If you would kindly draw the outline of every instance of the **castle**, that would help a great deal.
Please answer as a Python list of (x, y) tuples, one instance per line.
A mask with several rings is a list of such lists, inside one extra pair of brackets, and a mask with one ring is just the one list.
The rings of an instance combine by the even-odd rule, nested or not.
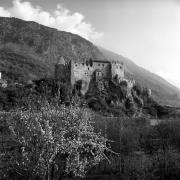
[(92, 77), (95, 77), (96, 82), (97, 81), (101, 79), (115, 79), (120, 82), (124, 77), (124, 66), (123, 62), (122, 62), (115, 61), (111, 62), (103, 60), (94, 60), (90, 59), (80, 63), (71, 61), (67, 65), (63, 57), (61, 57), (59, 61), (55, 66), (55, 78), (59, 80), (65, 80), (71, 82), (71, 85), (74, 86), (76, 82), (81, 81), (82, 83), (82, 92), (84, 95), (87, 91), (89, 86), (90, 80), (91, 82)]

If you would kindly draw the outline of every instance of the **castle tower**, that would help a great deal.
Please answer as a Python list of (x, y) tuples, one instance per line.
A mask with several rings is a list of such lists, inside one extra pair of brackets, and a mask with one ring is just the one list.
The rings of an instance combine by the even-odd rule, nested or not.
[(111, 75), (113, 79), (115, 76), (117, 76), (118, 80), (118, 81), (124, 78), (124, 64), (125, 63), (121, 62), (115, 61), (117, 62), (112, 62), (111, 65)]
[(58, 63), (56, 64), (61, 65), (65, 65), (65, 61), (63, 57), (62, 55)]
[(58, 62), (55, 66), (55, 71), (54, 76), (55, 74), (55, 79), (62, 81), (68, 80), (67, 79), (66, 75), (67, 73), (66, 68), (66, 64), (64, 59), (65, 58), (61, 57)]

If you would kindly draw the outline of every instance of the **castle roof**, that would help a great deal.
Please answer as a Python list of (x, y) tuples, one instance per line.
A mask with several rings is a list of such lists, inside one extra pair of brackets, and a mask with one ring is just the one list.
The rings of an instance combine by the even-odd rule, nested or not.
[(56, 64), (61, 64), (65, 65), (65, 61), (63, 57), (62, 55), (58, 63)]
[(111, 64), (119, 64), (124, 65), (124, 62), (122, 61), (111, 61)]
[(102, 63), (111, 63), (109, 61), (105, 60), (93, 60), (93, 62)]
[(103, 60), (99, 60), (95, 59), (97, 60), (93, 60), (93, 62), (100, 63), (106, 63), (111, 64), (109, 63), (114, 64), (119, 64), (124, 65), (124, 63), (120, 61), (116, 61), (112, 60), (113, 61)]

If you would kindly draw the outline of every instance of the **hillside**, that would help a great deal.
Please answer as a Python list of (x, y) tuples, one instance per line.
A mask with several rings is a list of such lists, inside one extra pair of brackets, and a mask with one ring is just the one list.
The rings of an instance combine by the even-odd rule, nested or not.
[(67, 62), (71, 60), (78, 61), (82, 61), (89, 58), (96, 59), (119, 60), (124, 62), (126, 67), (126, 73), (125, 71), (127, 77), (132, 77), (143, 86), (147, 87), (152, 89), (152, 93), (155, 99), (159, 101), (160, 103), (173, 105), (180, 106), (180, 91), (165, 80), (154, 74), (153, 74), (138, 66), (128, 59), (116, 54), (106, 50), (97, 47), (90, 42), (79, 36), (40, 25), (34, 22), (27, 22), (19, 19), (13, 18), (8, 18), (0, 17), (0, 71), (2, 71), (4, 78), (21, 81), (25, 81), (31, 79), (37, 79), (46, 76), (53, 76), (55, 62), (56, 64), (58, 60), (62, 55)]
[(23, 79), (44, 77), (46, 75), (52, 75), (54, 70), (54, 66), (58, 61), (61, 56), (64, 56), (66, 61), (70, 61), (72, 59), (76, 61), (81, 61), (81, 60), (90, 58), (97, 59), (103, 59), (104, 57), (100, 51), (90, 42), (84, 39), (79, 36), (69, 33), (61, 31), (40, 25), (34, 22), (27, 22), (19, 19), (13, 18), (8, 18), (0, 17), (0, 68), (3, 73), (7, 75), (8, 78)]
[(99, 48), (105, 57), (111, 60), (114, 59), (124, 62), (126, 70), (126, 77), (129, 78), (133, 77), (133, 79), (134, 79), (144, 87), (147, 87), (151, 89), (153, 97), (159, 102), (163, 104), (166, 103), (166, 104), (179, 106), (180, 104), (180, 90), (176, 87), (171, 84), (159, 76), (146, 70), (143, 68), (137, 65), (132, 61), (122, 56), (107, 50), (103, 48), (99, 47)]

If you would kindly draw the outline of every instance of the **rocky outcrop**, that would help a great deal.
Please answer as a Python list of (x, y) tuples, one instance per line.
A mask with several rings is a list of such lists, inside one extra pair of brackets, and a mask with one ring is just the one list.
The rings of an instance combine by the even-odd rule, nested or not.
[(142, 112), (142, 111), (144, 104), (142, 96), (144, 95), (139, 95), (133, 87), (135, 86), (131, 86), (131, 82), (126, 80), (124, 80), (119, 83), (112, 80), (108, 80), (102, 79), (98, 81), (96, 81), (92, 80), (90, 84), (89, 89), (86, 95), (86, 98), (90, 106), (96, 110), (112, 112), (111, 113), (119, 114), (123, 113), (132, 116), (139, 116)]

